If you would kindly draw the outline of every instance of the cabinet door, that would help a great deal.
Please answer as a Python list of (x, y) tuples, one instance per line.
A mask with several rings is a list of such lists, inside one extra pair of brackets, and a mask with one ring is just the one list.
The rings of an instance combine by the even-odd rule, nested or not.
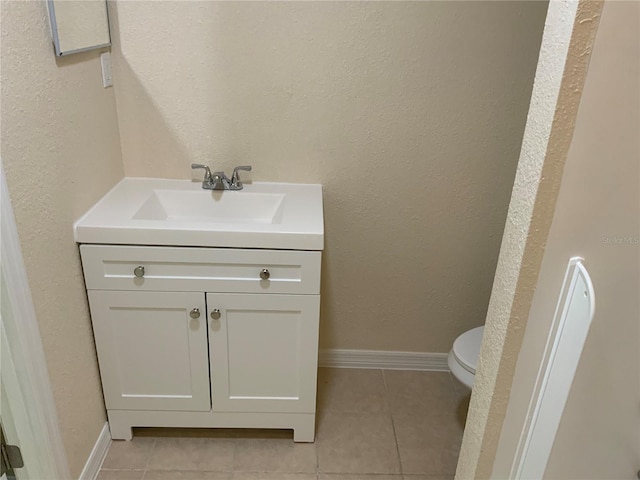
[[(187, 292), (173, 293), (159, 292), (88, 291), (106, 407), (110, 409), (209, 411), (210, 407), (206, 310), (204, 294)], [(199, 310), (200, 318), (192, 318), (191, 313), (195, 307)]]
[[(318, 341), (319, 295), (279, 295), (215, 294), (207, 293), (207, 300), (210, 337), (210, 351), (213, 410), (219, 412), (300, 412), (310, 413), (315, 412)], [(216, 309), (221, 313), (218, 317)]]

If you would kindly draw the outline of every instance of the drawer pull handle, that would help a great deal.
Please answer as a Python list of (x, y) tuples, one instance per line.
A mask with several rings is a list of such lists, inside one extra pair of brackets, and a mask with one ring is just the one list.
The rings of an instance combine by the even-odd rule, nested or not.
[(221, 313), (219, 309), (213, 309), (210, 315), (213, 320), (217, 320), (221, 318)]
[(140, 265), (141, 266), (137, 266), (134, 270), (134, 275), (139, 278), (140, 278), (144, 277), (145, 271), (145, 267)]
[(190, 317), (193, 319), (198, 319), (200, 316), (200, 312), (198, 308), (196, 307), (190, 311)]
[(263, 280), (268, 280), (270, 277), (270, 273), (268, 269), (262, 269), (260, 273), (260, 278)]

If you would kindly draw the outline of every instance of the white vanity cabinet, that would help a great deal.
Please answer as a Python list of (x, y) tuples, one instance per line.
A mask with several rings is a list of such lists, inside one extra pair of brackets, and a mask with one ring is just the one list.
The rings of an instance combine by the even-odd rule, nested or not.
[(134, 426), (290, 428), (294, 430), (294, 441), (314, 441), (318, 342), (320, 267), (321, 252), (222, 248), (166, 247), (84, 244), (80, 246), (104, 394), (113, 439), (130, 439)]
[[(209, 370), (205, 297), (203, 293), (183, 292), (146, 292), (89, 290), (88, 294), (90, 305), (97, 351), (99, 359), (105, 402), (108, 409), (129, 410), (158, 410), (209, 411), (211, 406), (209, 391)], [(190, 311), (202, 312), (198, 318), (190, 318)]]
[(210, 335), (211, 387), (213, 410), (229, 412), (306, 412), (315, 411), (317, 352), (317, 339), (319, 295), (268, 295), (220, 294), (208, 293), (206, 298), (209, 311), (220, 310), (220, 318), (215, 320), (210, 317)]

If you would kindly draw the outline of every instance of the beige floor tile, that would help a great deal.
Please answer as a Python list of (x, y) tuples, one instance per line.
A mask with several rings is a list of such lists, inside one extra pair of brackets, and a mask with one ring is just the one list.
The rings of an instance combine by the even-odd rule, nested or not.
[(455, 479), (455, 475), (448, 475), (444, 476), (438, 475), (435, 476), (431, 475), (404, 475), (402, 480), (453, 480)]
[(450, 376), (448, 372), (433, 372), (385, 370), (384, 375), (390, 400), (390, 407), (393, 415), (422, 415), (433, 412), (440, 414), (455, 413), (458, 405), (458, 398)]
[(143, 480), (144, 470), (101, 470), (97, 476), (96, 480)]
[(394, 423), (403, 474), (455, 475), (463, 431), (454, 415), (443, 415), (436, 413), (435, 414), (418, 416), (414, 415), (394, 416)]
[(325, 412), (354, 413), (376, 413), (388, 411), (388, 407), (385, 388), (381, 370), (365, 369), (320, 368), (318, 374), (318, 412), (321, 414)]
[(192, 471), (165, 470), (161, 471), (155, 470), (148, 470), (144, 476), (144, 480), (232, 480), (232, 473), (214, 472)]
[(458, 420), (460, 424), (464, 428), (466, 421), (469, 406), (470, 402), (471, 390), (450, 374), (456, 395), (457, 399), (457, 404), (456, 413)]
[(339, 474), (321, 474), (318, 476), (318, 480), (402, 480), (402, 475), (386, 475), (372, 474), (368, 475)]
[(113, 440), (102, 466), (103, 469), (145, 469), (149, 460), (152, 449), (156, 439), (150, 438), (134, 437), (132, 441), (118, 440)]
[(234, 473), (231, 480), (316, 480), (316, 474), (304, 473), (245, 473)]
[[(171, 471), (167, 470), (159, 471), (147, 471), (144, 480), (316, 480), (316, 474), (304, 473), (271, 473), (241, 472), (237, 473), (227, 472), (177, 471)], [(105, 477), (109, 480), (118, 480), (121, 478), (128, 480), (129, 477), (120, 477), (115, 476), (111, 477)], [(131, 477), (141, 480), (143, 471), (140, 471), (140, 477)], [(124, 472), (122, 471), (108, 471), (111, 472)]]
[(399, 463), (391, 419), (388, 414), (361, 414), (339, 413), (326, 413), (320, 421), (316, 443), (317, 447), (319, 472), (328, 473), (400, 473)]
[(452, 373), (449, 374), (457, 396), (461, 399), (470, 396), (471, 390), (465, 385), (460, 382)]
[(137, 428), (134, 428), (134, 437), (152, 437), (156, 438), (161, 437), (172, 437), (209, 438), (234, 438), (238, 436), (240, 429), (208, 428), (178, 428), (150, 427), (141, 427)]
[(312, 443), (294, 443), (292, 439), (272, 438), (238, 438), (233, 465), (233, 472), (266, 472), (315, 473), (317, 465), (316, 445)]
[(453, 480), (455, 479), (455, 475), (447, 476), (449, 475), (445, 476), (435, 475), (437, 476), (429, 475), (404, 475), (402, 480)]
[(185, 470), (208, 471), (232, 471), (234, 453), (236, 444), (235, 439), (217, 438), (168, 438), (158, 438), (152, 452), (148, 466), (148, 470)]

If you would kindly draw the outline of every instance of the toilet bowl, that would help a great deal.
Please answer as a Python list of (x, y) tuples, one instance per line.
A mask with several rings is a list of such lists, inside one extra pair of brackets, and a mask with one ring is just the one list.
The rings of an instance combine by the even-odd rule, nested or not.
[(453, 375), (465, 385), (470, 388), (473, 386), (483, 334), (484, 326), (480, 326), (464, 333), (457, 338), (448, 356), (448, 365)]

